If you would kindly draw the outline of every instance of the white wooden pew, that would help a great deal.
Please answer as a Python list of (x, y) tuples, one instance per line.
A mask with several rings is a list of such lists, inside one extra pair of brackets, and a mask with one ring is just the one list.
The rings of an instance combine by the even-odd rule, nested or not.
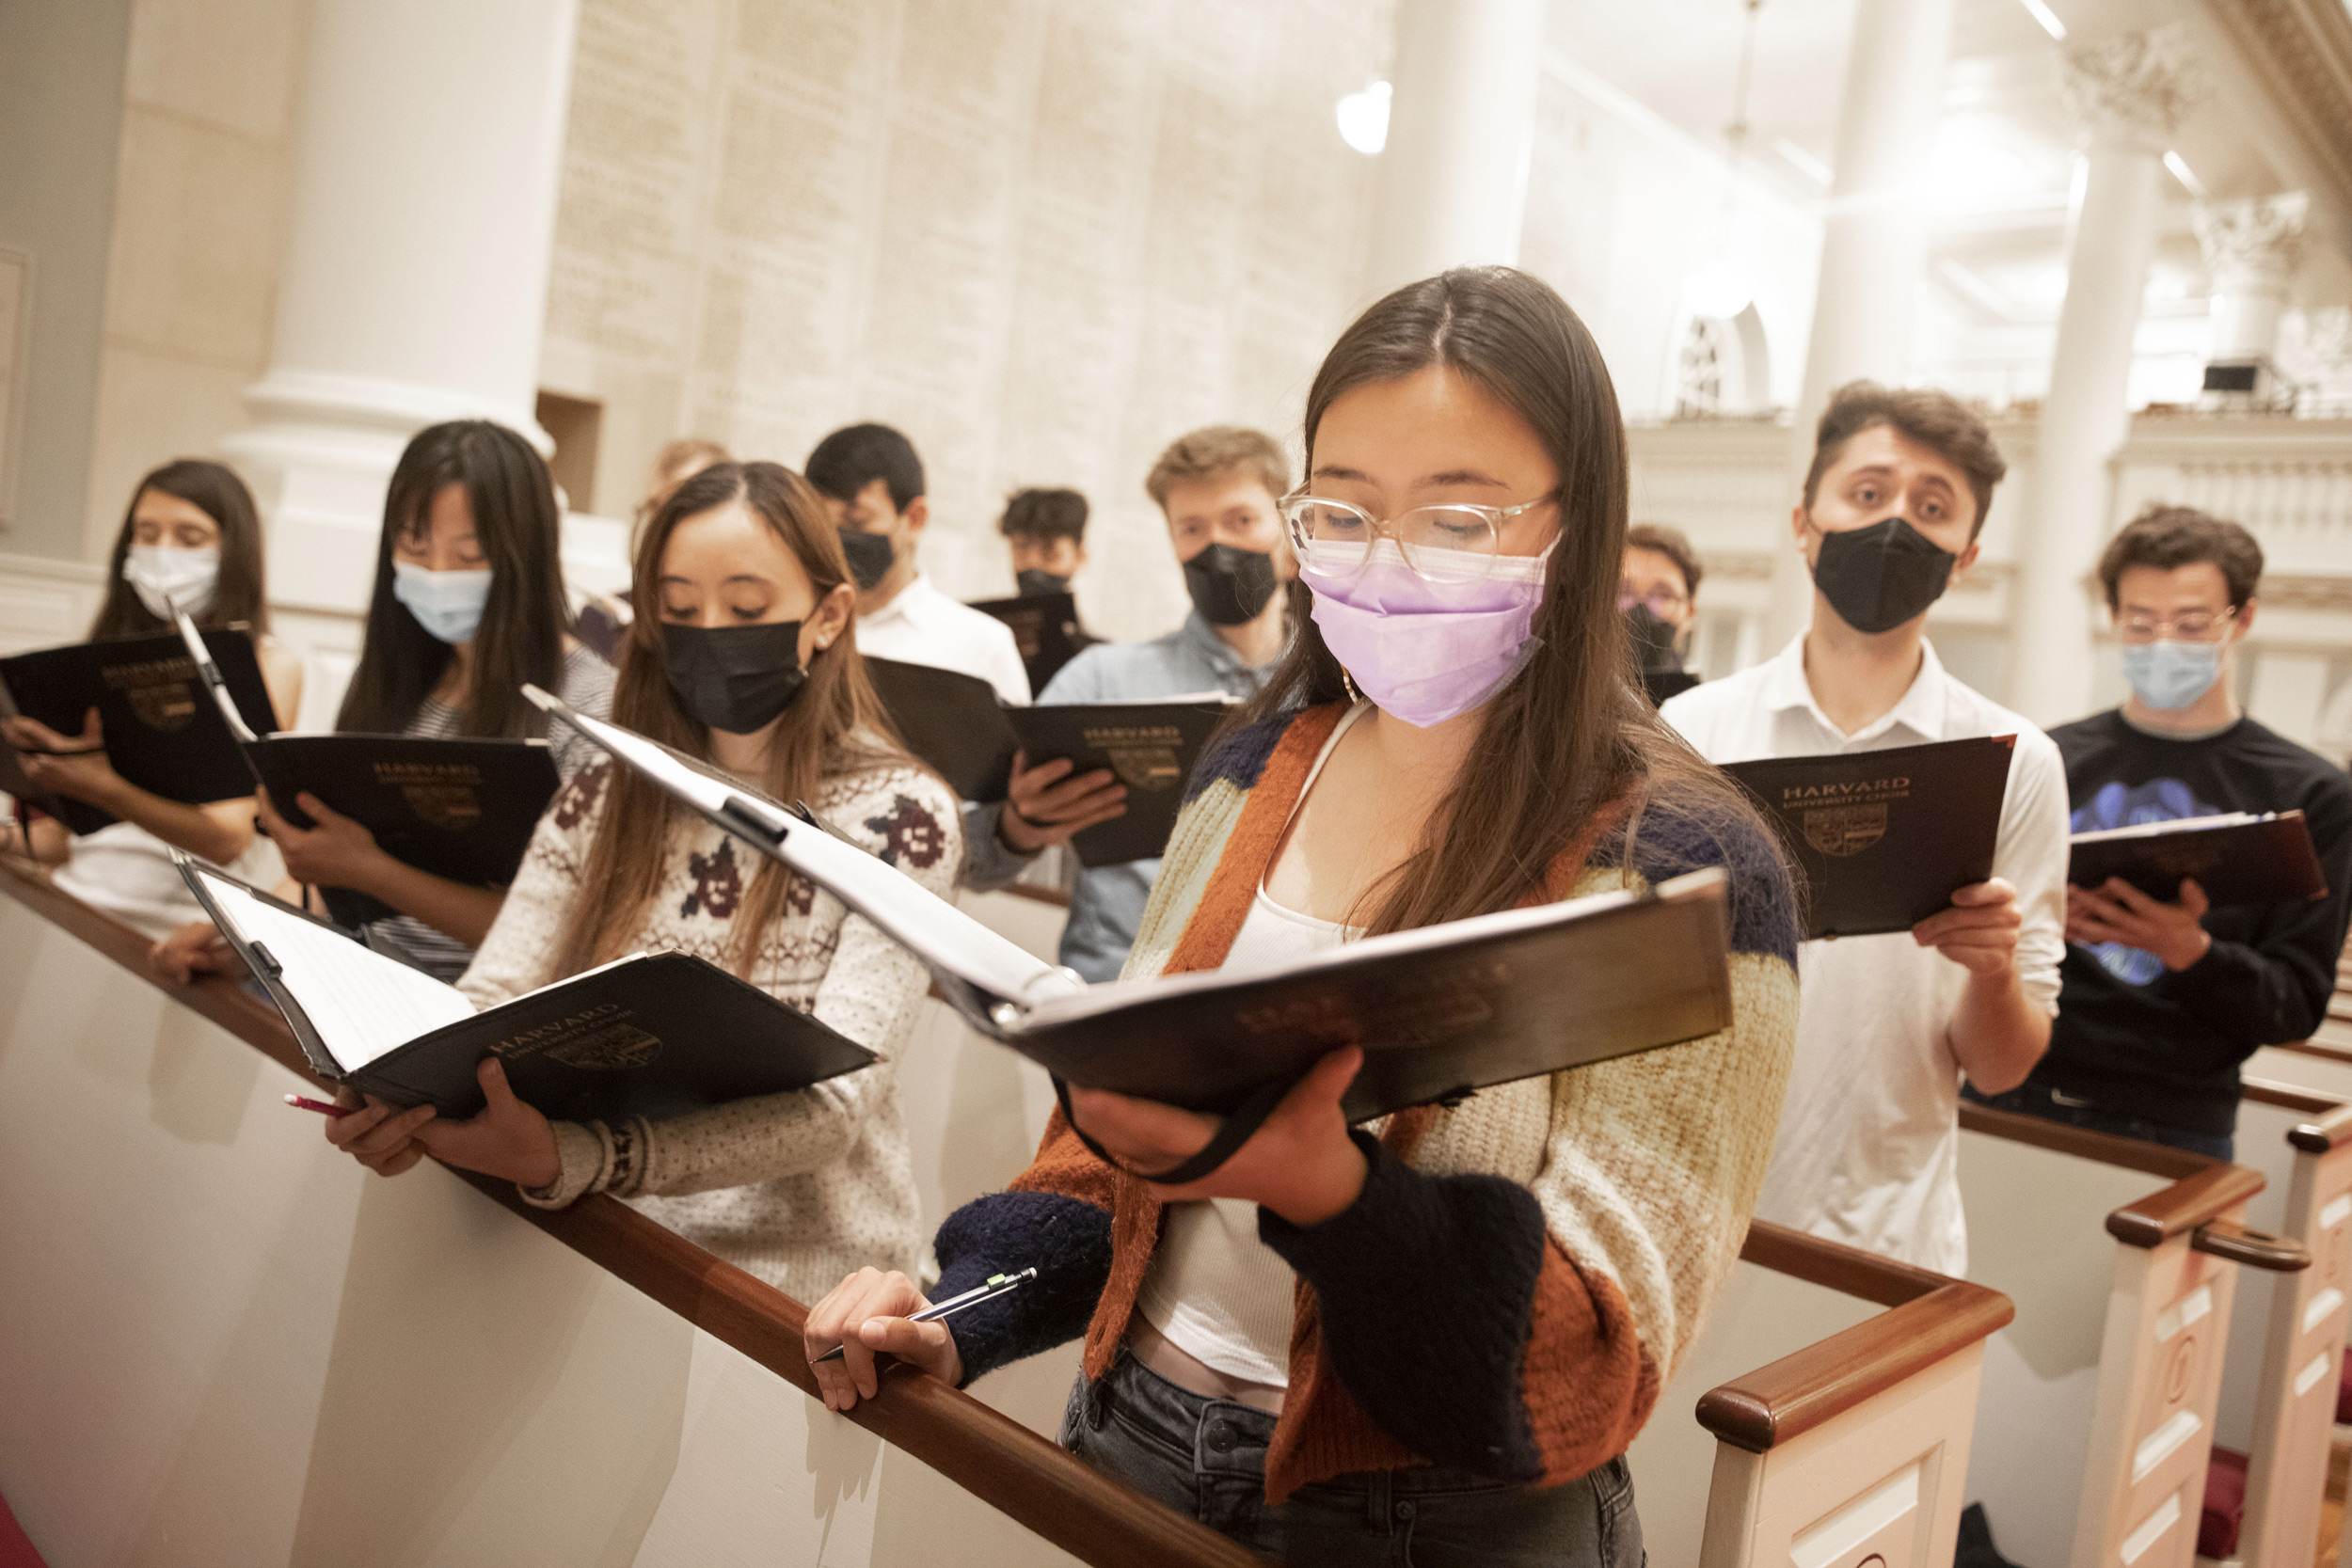
[(1760, 1568), (1767, 1564), (1851, 1565), (1876, 1560), (1890, 1568), (1947, 1568), (1953, 1557), (1984, 1339), (2010, 1319), (2009, 1302), (1997, 1292), (1759, 1221), (1751, 1229), (1740, 1262), (1629, 1457), (1649, 1560), (1661, 1567)]
[(2347, 1261), (2352, 1261), (2352, 1101), (2261, 1079), (2246, 1079), (2234, 1144), (2238, 1162), (2263, 1172), (2268, 1185), (2249, 1206), (2249, 1220), (2301, 1243), (2312, 1259), (2310, 1269), (2286, 1274), (2250, 1269), (2241, 1277), (2216, 1427), (2218, 1443), (2248, 1456), (2246, 1510), (2234, 1557), (2248, 1564), (2304, 1564), (2311, 1560), (2318, 1537), (2347, 1318)]
[(1970, 1277), (2011, 1296), (2017, 1320), (1989, 1344), (1968, 1497), (1984, 1502), (2002, 1554), (2019, 1562), (2095, 1568), (2186, 1568), (2193, 1557), (2239, 1265), (2291, 1272), (2309, 1262), (2298, 1243), (2247, 1228), (2245, 1207), (2265, 1186), (2260, 1172), (2159, 1147), (1963, 1103), (1960, 1170), (1971, 1244)]

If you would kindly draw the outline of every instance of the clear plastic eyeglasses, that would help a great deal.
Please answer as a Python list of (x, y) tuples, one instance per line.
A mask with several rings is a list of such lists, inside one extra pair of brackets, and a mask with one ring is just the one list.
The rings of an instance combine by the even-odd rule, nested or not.
[(1503, 522), (1556, 499), (1550, 494), (1507, 508), (1468, 504), (1420, 506), (1385, 522), (1348, 503), (1305, 494), (1286, 498), (1279, 505), (1306, 575), (1329, 578), (1346, 578), (1360, 572), (1372, 558), (1374, 543), (1382, 536), (1391, 540), (1407, 567), (1427, 581), (1452, 583), (1482, 580), (1494, 569)]
[(2127, 615), (2118, 622), (2118, 631), (2123, 642), (2147, 643), (2162, 638), (2173, 641), (2195, 642), (2215, 640), (2233, 621), (2237, 607), (2232, 606), (2219, 612), (2191, 610), (2169, 616)]

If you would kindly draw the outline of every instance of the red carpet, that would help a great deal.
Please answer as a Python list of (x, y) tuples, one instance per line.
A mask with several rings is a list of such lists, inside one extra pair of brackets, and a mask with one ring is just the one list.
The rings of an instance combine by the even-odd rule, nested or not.
[(28, 1539), (19, 1527), (4, 1497), (0, 1497), (0, 1568), (45, 1568), (43, 1561)]

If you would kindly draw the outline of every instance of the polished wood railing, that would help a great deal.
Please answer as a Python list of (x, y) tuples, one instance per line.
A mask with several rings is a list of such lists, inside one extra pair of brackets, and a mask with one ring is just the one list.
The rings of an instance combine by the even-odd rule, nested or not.
[[(1051, 1442), (961, 1391), (900, 1365), (884, 1364), (880, 1393), (845, 1417), (932, 1468), (1039, 1536), (1098, 1568), (1252, 1568), (1267, 1560), (1101, 1475)], [(632, 1286), (699, 1329), (814, 1397), (818, 1390), (802, 1340), (803, 1305), (605, 1195), (593, 1195), (562, 1211), (541, 1211), (522, 1201), (510, 1183), (458, 1171), (491, 1199)], [(0, 891), (297, 1075), (316, 1083), (295, 1038), (276, 1011), (230, 979), (209, 975), (183, 986), (162, 977), (147, 961), (148, 939), (50, 885), (44, 875), (23, 863), (0, 857)]]
[(1753, 1222), (1741, 1255), (1744, 1261), (1892, 1308), (1708, 1392), (1698, 1402), (1698, 1421), (1724, 1441), (1759, 1454), (1812, 1430), (2005, 1326), (2014, 1316), (2010, 1299), (1994, 1291), (1816, 1238), (1769, 1222)]

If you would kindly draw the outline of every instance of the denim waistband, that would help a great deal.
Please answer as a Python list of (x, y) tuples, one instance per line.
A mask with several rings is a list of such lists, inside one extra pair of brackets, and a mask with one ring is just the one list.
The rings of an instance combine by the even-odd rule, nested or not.
[[(1202, 1473), (1262, 1479), (1278, 1418), (1251, 1406), (1200, 1395), (1176, 1386), (1140, 1363), (1123, 1347), (1111, 1370), (1087, 1389), (1089, 1423), (1096, 1426), (1112, 1408), (1132, 1424), (1152, 1433), (1171, 1449), (1191, 1450), (1194, 1465)], [(1306, 1490), (1327, 1497), (1363, 1493), (1369, 1506), (1384, 1513), (1389, 1498), (1402, 1495), (1513, 1490), (1515, 1483), (1444, 1466), (1417, 1465), (1398, 1470), (1347, 1474), (1314, 1483)]]

